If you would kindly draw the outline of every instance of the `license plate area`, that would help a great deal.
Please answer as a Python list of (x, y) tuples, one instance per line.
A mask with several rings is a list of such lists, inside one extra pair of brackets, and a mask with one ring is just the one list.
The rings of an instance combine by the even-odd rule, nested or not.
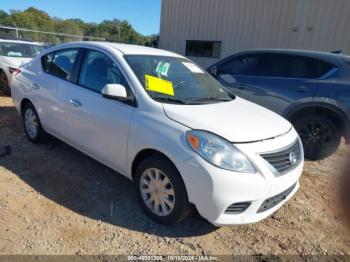
[(261, 213), (266, 211), (274, 207), (287, 198), (292, 191), (293, 191), (297, 184), (296, 182), (294, 185), (281, 193), (277, 195), (267, 199), (264, 201), (258, 210), (257, 213)]

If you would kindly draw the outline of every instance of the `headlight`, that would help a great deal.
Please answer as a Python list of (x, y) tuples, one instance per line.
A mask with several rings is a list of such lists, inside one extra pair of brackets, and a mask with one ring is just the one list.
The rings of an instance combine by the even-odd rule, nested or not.
[(244, 154), (237, 149), (234, 145), (222, 138), (209, 132), (197, 130), (193, 130), (186, 133), (186, 138), (188, 143), (192, 149), (196, 152), (203, 158), (210, 163), (220, 168), (237, 172), (252, 173), (256, 172), (254, 168)]

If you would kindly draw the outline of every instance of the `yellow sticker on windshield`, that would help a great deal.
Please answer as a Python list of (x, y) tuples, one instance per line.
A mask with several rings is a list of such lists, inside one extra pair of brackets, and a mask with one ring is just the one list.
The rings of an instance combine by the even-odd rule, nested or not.
[(145, 82), (146, 90), (147, 90), (168, 95), (173, 96), (174, 96), (174, 90), (173, 85), (171, 81), (164, 80), (160, 78), (155, 77), (150, 75), (145, 75)]

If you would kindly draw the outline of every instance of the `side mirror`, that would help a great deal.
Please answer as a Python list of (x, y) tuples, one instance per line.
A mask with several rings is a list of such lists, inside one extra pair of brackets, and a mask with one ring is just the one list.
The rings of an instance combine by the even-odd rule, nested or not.
[(210, 69), (210, 74), (214, 77), (216, 77), (218, 74), (217, 66), (212, 66)]
[(106, 98), (120, 100), (127, 100), (127, 94), (126, 89), (123, 85), (119, 84), (106, 84), (103, 88), (101, 92), (102, 96)]

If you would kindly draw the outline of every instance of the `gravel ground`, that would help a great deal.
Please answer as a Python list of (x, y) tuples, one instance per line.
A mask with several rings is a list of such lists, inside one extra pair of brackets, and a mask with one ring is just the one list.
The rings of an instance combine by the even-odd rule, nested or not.
[(9, 144), (12, 148), (11, 155), (0, 158), (0, 254), (123, 254), (164, 255), (169, 254), (190, 255), (242, 255), (253, 254), (276, 255), (286, 254), (303, 255), (330, 254), (335, 255), (350, 254), (350, 234), (345, 227), (337, 195), (338, 173), (346, 159), (347, 146), (342, 145), (336, 154), (326, 160), (317, 162), (307, 162), (298, 193), (276, 213), (269, 218), (257, 224), (216, 228), (197, 216), (191, 218), (178, 225), (165, 227), (154, 223), (144, 215), (138, 203), (132, 182), (74, 149), (57, 141), (53, 141), (45, 145), (32, 145), (24, 136), (20, 120), (10, 98), (0, 96), (0, 144)]

